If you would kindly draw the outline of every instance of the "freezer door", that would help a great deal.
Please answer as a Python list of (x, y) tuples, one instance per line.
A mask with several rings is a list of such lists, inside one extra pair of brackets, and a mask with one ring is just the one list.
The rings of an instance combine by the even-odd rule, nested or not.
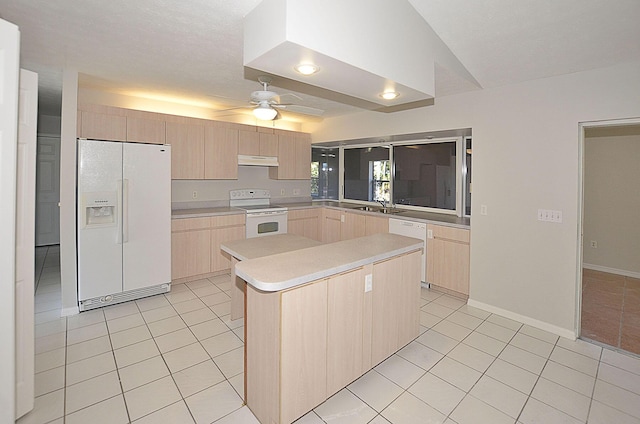
[(171, 153), (170, 146), (145, 144), (125, 143), (123, 155), (124, 172), (123, 207), (123, 239), (123, 290), (127, 291), (171, 282)]
[(78, 292), (79, 300), (81, 300), (122, 292), (122, 246), (118, 230), (121, 224), (120, 203), (117, 196), (122, 178), (122, 143), (89, 140), (78, 140), (78, 183), (77, 218)]

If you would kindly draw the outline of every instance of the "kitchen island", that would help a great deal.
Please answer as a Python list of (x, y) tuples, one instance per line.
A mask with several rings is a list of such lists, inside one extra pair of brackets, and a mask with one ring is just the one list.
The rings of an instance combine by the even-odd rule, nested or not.
[(311, 247), (241, 261), (235, 264), (235, 274), (246, 282), (245, 353), (245, 402), (262, 424), (293, 422), (417, 337), (419, 332), (420, 275), (422, 241), (393, 234), (376, 234), (370, 236)]

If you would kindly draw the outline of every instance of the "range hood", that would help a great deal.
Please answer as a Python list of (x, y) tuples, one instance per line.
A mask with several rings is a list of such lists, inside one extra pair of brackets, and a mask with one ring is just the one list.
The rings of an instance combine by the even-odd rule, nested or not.
[(267, 156), (239, 155), (238, 155), (238, 165), (261, 166), (275, 167), (279, 166), (277, 157)]

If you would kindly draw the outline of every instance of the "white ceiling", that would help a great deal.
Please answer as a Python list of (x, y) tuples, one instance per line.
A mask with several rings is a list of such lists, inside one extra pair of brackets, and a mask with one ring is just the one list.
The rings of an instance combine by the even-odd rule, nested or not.
[[(40, 79), (40, 103), (44, 114), (58, 114), (60, 109), (62, 70), (66, 67), (80, 72), (82, 85), (128, 94), (144, 92), (150, 94), (179, 97), (207, 103), (212, 109), (246, 105), (251, 91), (261, 89), (256, 80), (246, 79), (243, 64), (243, 17), (262, 0), (110, 0), (0, 0), (0, 17), (18, 25), (21, 32), (21, 67), (38, 72)], [(482, 87), (487, 88), (640, 60), (640, 0), (408, 0), (412, 4)], [(341, 102), (339, 96), (329, 100), (306, 93), (301, 89), (295, 93), (302, 99), (291, 98), (285, 99), (305, 106), (325, 110), (324, 116), (335, 116), (357, 112), (359, 108)], [(436, 98), (479, 88), (461, 78), (456, 78), (436, 67)], [(274, 85), (272, 89), (280, 93), (291, 92)], [(363, 48), (367, 48), (367, 37), (363, 34)]]

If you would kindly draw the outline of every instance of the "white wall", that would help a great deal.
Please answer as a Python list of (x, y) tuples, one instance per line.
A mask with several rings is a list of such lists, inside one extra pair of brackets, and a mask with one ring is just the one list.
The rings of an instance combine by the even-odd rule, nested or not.
[(60, 255), (62, 302), (63, 311), (65, 315), (77, 313), (78, 309), (77, 300), (76, 242), (76, 143), (77, 121), (77, 88), (78, 74), (76, 70), (64, 69), (63, 75), (62, 110), (61, 126), (60, 199)]
[[(540, 80), (514, 85), (437, 98), (434, 106), (386, 115), (381, 113), (367, 112), (326, 120), (320, 124), (303, 127), (303, 131), (312, 132), (313, 142), (472, 127), (473, 137), (473, 175), (470, 303), (497, 312), (523, 320), (530, 324), (569, 337), (576, 335), (576, 299), (578, 276), (578, 260), (579, 122), (634, 117), (640, 116), (640, 61), (619, 66)], [(562, 210), (563, 224), (537, 222), (537, 208)], [(479, 215), (480, 205), (488, 205), (488, 216)]]
[[(640, 194), (637, 189), (640, 178), (640, 126), (634, 126), (634, 131), (627, 131), (628, 135), (620, 131), (620, 127), (612, 127), (608, 133), (585, 138), (584, 159), (585, 176), (584, 181), (584, 215), (583, 262), (587, 267), (615, 272), (640, 278), (640, 226), (636, 223), (640, 208)], [(590, 246), (590, 241), (597, 241), (597, 249)], [(618, 134), (613, 135), (611, 130), (618, 130)]]

